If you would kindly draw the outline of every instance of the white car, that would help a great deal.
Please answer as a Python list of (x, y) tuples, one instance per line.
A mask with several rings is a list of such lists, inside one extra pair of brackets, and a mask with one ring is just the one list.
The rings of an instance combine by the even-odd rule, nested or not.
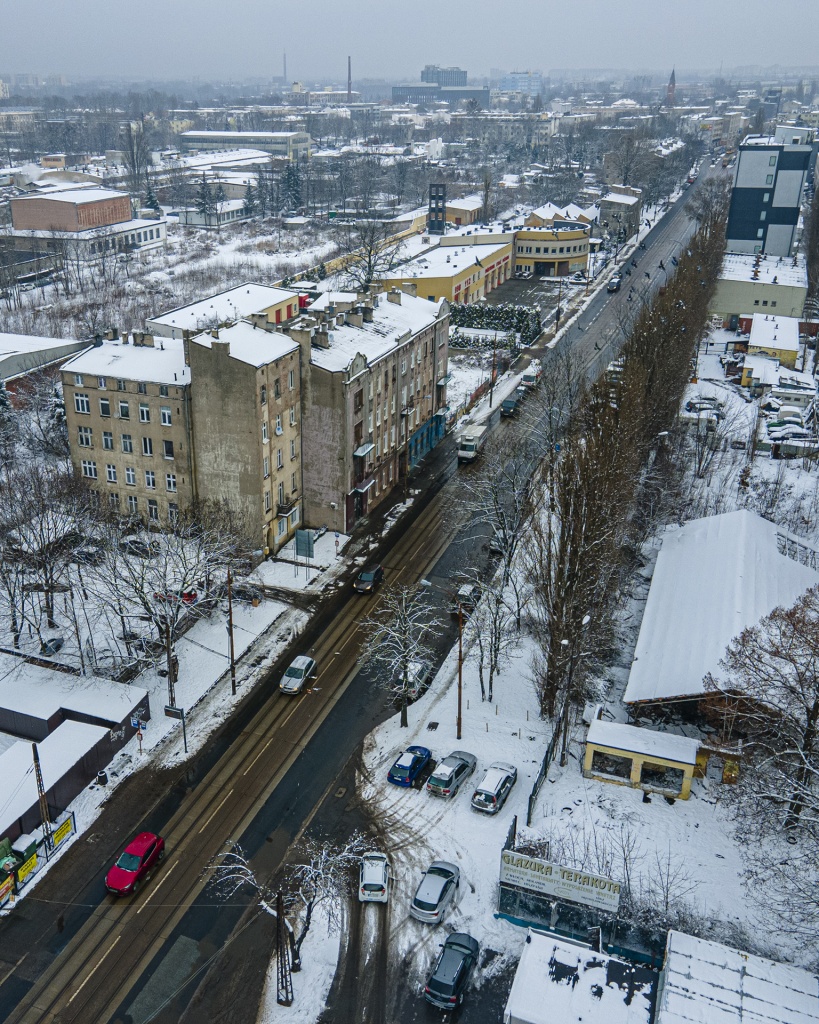
[(360, 876), (358, 894), (359, 902), (376, 902), (387, 903), (389, 899), (389, 893), (391, 878), (391, 870), (390, 863), (386, 855), (376, 851), (372, 851), (363, 854), (360, 861)]
[(283, 693), (292, 694), (299, 694), (307, 683), (316, 676), (317, 665), (314, 659), (304, 655), (299, 655), (293, 661), (284, 674), (280, 681), (280, 689)]

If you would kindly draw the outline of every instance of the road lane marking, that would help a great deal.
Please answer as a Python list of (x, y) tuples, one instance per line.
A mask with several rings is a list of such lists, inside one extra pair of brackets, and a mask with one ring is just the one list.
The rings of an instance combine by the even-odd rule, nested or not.
[(96, 971), (102, 964), (106, 958), (115, 947), (122, 937), (120, 933), (112, 944), (94, 966), (79, 987), (67, 1001), (69, 1006), (80, 993)]
[(249, 772), (271, 743), (275, 737), (275, 734), (270, 737), (265, 745), (261, 749), (243, 772), (243, 776), (248, 774)]
[[(151, 896), (155, 895), (157, 891), (164, 883), (173, 872), (179, 864), (179, 860), (175, 860), (163, 874), (161, 879), (152, 889)], [(144, 901), (136, 912), (138, 916), (149, 904), (150, 902), (150, 897)]]
[(228, 799), (233, 792), (233, 788), (231, 788), (224, 796), (218, 805), (214, 809), (199, 829), (197, 834), (201, 834)]

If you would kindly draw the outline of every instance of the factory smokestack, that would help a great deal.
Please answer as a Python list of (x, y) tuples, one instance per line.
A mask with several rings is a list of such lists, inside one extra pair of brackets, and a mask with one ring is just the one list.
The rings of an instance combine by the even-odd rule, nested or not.
[(352, 86), (351, 63), (351, 58), (352, 57), (348, 56), (348, 68), (347, 91), (347, 102), (349, 105), (352, 101)]

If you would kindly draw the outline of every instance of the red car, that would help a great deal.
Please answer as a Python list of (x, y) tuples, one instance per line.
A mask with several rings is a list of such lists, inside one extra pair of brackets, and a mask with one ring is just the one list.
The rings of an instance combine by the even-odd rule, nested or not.
[(165, 843), (162, 837), (146, 831), (136, 836), (126, 847), (115, 864), (106, 875), (105, 884), (108, 891), (117, 895), (125, 895), (137, 892), (142, 882), (150, 877), (153, 870), (165, 856)]

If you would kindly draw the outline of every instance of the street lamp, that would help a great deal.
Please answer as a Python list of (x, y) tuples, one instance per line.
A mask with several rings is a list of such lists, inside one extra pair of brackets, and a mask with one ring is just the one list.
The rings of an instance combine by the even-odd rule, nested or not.
[[(568, 750), (569, 709), (573, 677), (575, 666), (578, 659), (583, 656), (584, 652), (576, 653), (576, 634), (571, 641), (565, 639), (561, 640), (561, 646), (570, 647), (568, 675), (563, 710), (563, 721), (560, 764), (562, 768), (567, 764)], [(591, 620), (591, 616), (586, 614), (581, 621), (581, 628), (585, 628)]]

